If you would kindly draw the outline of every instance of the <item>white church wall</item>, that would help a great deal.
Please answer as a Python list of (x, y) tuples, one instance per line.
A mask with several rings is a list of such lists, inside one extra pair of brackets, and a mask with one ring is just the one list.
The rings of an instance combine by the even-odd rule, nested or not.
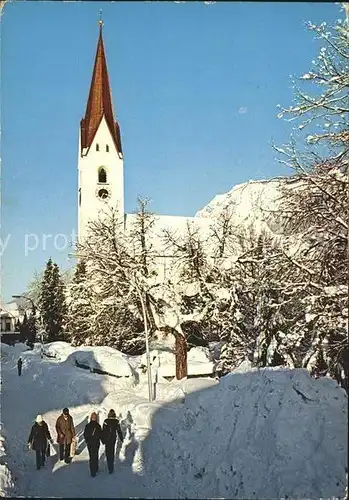
[[(120, 158), (115, 146), (107, 124), (105, 118), (103, 117), (90, 148), (85, 156), (79, 156), (79, 197), (78, 201), (79, 207), (78, 212), (79, 238), (82, 239), (86, 236), (88, 223), (91, 220), (98, 218), (98, 213), (105, 210), (109, 207), (118, 208), (121, 216), (123, 216), (124, 210), (124, 191), (123, 160)], [(105, 169), (107, 176), (107, 183), (98, 183), (98, 171), (101, 166)], [(110, 195), (107, 199), (103, 200), (98, 196), (99, 189), (106, 189)], [(98, 143), (99, 150), (95, 149)], [(105, 151), (108, 145), (109, 151)]]

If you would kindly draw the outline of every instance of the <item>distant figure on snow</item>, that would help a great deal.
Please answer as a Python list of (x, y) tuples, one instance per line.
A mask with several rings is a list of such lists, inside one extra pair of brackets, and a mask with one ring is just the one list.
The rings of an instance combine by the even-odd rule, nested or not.
[(69, 413), (69, 409), (64, 407), (62, 414), (58, 418), (56, 422), (57, 440), (58, 445), (59, 443), (59, 457), (61, 461), (64, 460), (66, 464), (71, 462), (70, 454), (70, 450), (72, 441), (76, 434), (73, 419)]
[(114, 469), (115, 443), (116, 443), (117, 435), (122, 443), (124, 439), (122, 433), (119, 421), (116, 416), (115, 410), (111, 409), (108, 414), (108, 416), (105, 420), (103, 424), (102, 433), (102, 441), (105, 445), (105, 451), (108, 468), (110, 474), (113, 473)]
[(18, 360), (17, 365), (18, 371), (18, 375), (21, 376), (22, 371), (22, 367), (23, 361), (22, 363), (22, 359), (21, 356)]
[(42, 415), (38, 414), (36, 418), (34, 425), (32, 426), (30, 434), (28, 440), (28, 448), (36, 451), (36, 465), (38, 470), (45, 465), (45, 461), (48, 445), (48, 441), (53, 443), (48, 427), (46, 423), (43, 419)]
[(102, 430), (98, 420), (97, 413), (93, 412), (90, 417), (90, 421), (85, 427), (84, 434), (84, 438), (86, 442), (89, 454), (89, 463), (91, 476), (95, 477), (99, 469), (98, 464), (98, 456), (100, 444), (102, 436)]

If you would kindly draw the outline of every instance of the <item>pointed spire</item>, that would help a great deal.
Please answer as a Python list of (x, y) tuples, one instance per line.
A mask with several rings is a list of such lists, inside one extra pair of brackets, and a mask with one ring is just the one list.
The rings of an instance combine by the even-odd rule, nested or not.
[(121, 142), (119, 125), (114, 119), (111, 92), (108, 75), (106, 59), (104, 47), (102, 29), (103, 23), (100, 11), (100, 16), (99, 25), (100, 29), (92, 78), (85, 116), (81, 122), (81, 148), (90, 148), (99, 125), (104, 115), (115, 144), (118, 153), (122, 154)]

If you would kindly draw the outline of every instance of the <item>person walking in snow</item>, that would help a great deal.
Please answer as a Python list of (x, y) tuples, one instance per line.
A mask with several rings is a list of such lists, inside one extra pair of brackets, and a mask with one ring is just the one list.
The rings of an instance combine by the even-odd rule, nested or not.
[(22, 371), (22, 367), (23, 361), (22, 363), (22, 359), (21, 356), (18, 360), (17, 365), (18, 371), (18, 375), (21, 376)]
[(114, 469), (115, 443), (116, 443), (117, 435), (122, 443), (124, 439), (122, 433), (119, 421), (116, 417), (116, 412), (112, 409), (108, 412), (108, 416), (105, 420), (103, 424), (102, 431), (102, 442), (105, 446), (105, 451), (108, 468), (110, 474), (113, 473)]
[(57, 440), (58, 445), (59, 443), (59, 457), (61, 461), (65, 460), (65, 463), (71, 463), (70, 454), (71, 444), (76, 435), (73, 419), (69, 413), (69, 409), (64, 407), (62, 414), (58, 418), (56, 422)]
[(93, 412), (90, 417), (90, 421), (85, 427), (84, 434), (84, 438), (86, 442), (89, 454), (89, 459), (90, 473), (92, 477), (95, 477), (97, 473), (99, 468), (98, 463), (99, 455), (99, 449), (102, 436), (102, 430), (98, 420), (97, 413)]
[(36, 465), (38, 470), (45, 465), (46, 454), (48, 446), (48, 442), (53, 443), (48, 427), (46, 423), (43, 419), (42, 415), (38, 414), (36, 418), (34, 425), (32, 426), (28, 440), (28, 445), (29, 449), (35, 450), (36, 454)]

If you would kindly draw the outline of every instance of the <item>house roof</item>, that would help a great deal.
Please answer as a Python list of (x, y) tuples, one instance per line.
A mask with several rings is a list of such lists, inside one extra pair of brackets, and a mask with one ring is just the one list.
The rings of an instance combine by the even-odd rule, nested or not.
[(102, 30), (102, 25), (100, 22), (100, 29), (95, 60), (88, 100), (86, 110), (85, 116), (81, 121), (81, 148), (90, 148), (98, 128), (104, 116), (114, 142), (116, 148), (119, 154), (122, 154), (121, 138), (119, 124), (114, 119), (111, 91), (109, 82), (106, 58), (105, 54)]

